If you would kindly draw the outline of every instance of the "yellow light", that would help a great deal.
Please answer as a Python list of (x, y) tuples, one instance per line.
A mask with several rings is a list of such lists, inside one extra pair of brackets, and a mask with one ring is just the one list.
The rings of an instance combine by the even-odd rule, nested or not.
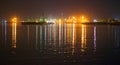
[(12, 20), (12, 22), (17, 22), (17, 18), (15, 16)]
[(16, 20), (18, 18), (13, 18)]
[(14, 19), (11, 20), (14, 21)]
[(72, 18), (75, 19), (74, 15)]
[(16, 37), (17, 33), (16, 35), (17, 26), (16, 23), (12, 23), (12, 48), (16, 48)]
[(78, 20), (83, 23), (84, 22), (88, 22), (87, 18), (86, 18), (83, 16)]
[(81, 40), (81, 49), (82, 47), (81, 51), (84, 52), (86, 47), (86, 25), (83, 25), (82, 23), (82, 29), (81, 33), (82, 31), (81, 35), (82, 33)]
[(83, 19), (86, 17), (82, 16), (82, 20)]
[(59, 19), (59, 23), (60, 22), (63, 20)]
[(61, 24), (62, 23), (62, 19), (58, 19), (58, 23)]

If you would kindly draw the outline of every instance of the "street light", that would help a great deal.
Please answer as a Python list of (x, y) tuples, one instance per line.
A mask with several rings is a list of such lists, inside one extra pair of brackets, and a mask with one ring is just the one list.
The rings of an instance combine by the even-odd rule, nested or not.
[(17, 18), (15, 16), (12, 20), (12, 22), (17, 22)]

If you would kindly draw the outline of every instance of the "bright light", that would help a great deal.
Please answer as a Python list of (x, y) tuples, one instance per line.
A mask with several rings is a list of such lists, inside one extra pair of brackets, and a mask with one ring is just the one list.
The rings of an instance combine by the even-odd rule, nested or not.
[(36, 22), (38, 23), (39, 22), (36, 18)]
[(80, 18), (84, 19), (86, 17), (83, 16)]
[(39, 22), (43, 22), (44, 20), (45, 19), (41, 18), (40, 17)]
[(49, 19), (48, 18), (47, 23), (55, 23), (55, 19)]
[(86, 47), (86, 25), (83, 25), (82, 23), (82, 27), (81, 36), (81, 49), (82, 47), (81, 51), (84, 52)]
[(71, 18), (76, 19), (74, 16)]
[(79, 20), (82, 22), (88, 22), (88, 21), (83, 15)]
[(15, 16), (12, 20), (12, 22), (17, 22), (17, 18)]
[(72, 22), (75, 23), (76, 23), (77, 19), (74, 15), (72, 18)]
[(83, 15), (81, 18), (81, 22), (87, 22), (87, 20)]
[[(16, 34), (17, 36), (16, 32), (17, 28), (16, 23), (12, 23), (12, 48), (16, 48)], [(15, 17), (14, 19), (16, 20)]]
[(59, 22), (62, 22), (61, 18), (60, 20), (59, 18)]
[(73, 16), (72, 18), (73, 20), (77, 20), (77, 18)]
[(94, 22), (98, 22), (95, 18), (93, 21)]
[(8, 22), (6, 21), (8, 20), (3, 20), (4, 23)]

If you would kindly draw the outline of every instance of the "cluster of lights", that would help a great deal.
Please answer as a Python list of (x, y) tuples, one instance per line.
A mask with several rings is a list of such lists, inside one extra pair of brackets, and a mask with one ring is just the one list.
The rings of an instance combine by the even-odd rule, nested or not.
[[(77, 17), (77, 16), (69, 16), (68, 18), (64, 18), (62, 17), (62, 18), (51, 18), (50, 16), (49, 18), (39, 18), (39, 19), (27, 19), (27, 20), (19, 21), (19, 22), (35, 22), (35, 23), (39, 23), (39, 22), (45, 22), (45, 23), (58, 23), (58, 24), (61, 24), (61, 23), (86, 23), (86, 22), (89, 22), (88, 18), (86, 18), (85, 16)], [(95, 23), (95, 22), (106, 22), (106, 19), (105, 20), (104, 19), (94, 19), (90, 21)], [(10, 21), (14, 23), (16, 23), (18, 21), (17, 17), (12, 18)], [(7, 20), (2, 20), (2, 22), (6, 23), (6, 22), (9, 22)], [(116, 22), (116, 21), (112, 21), (112, 22)], [(109, 19), (107, 19), (108, 21)], [(113, 19), (114, 20), (114, 19)], [(118, 21), (118, 20), (117, 21)]]
[[(84, 16), (79, 17), (75, 16), (70, 16), (67, 18), (46, 18), (32, 19), (26, 19), (28, 20), (18, 21), (20, 22), (33, 22), (37, 23), (41, 22), (50, 23), (59, 23), (57, 24), (66, 23), (85, 23), (89, 22), (89, 20)], [(108, 19), (95, 19), (91, 20), (91, 22), (95, 23), (98, 22), (108, 22), (110, 20)], [(15, 17), (11, 19), (11, 22), (16, 23), (18, 20), (17, 17)], [(2, 22), (7, 23), (5, 22), (9, 22), (6, 20), (2, 20)], [(115, 21), (113, 18), (112, 22), (116, 22), (116, 19)], [(106, 20), (107, 20), (108, 21), (106, 21)], [(118, 19), (117, 21), (118, 22)]]
[(56, 19), (53, 19), (51, 18), (46, 21), (48, 23), (55, 23)]
[[(83, 23), (83, 22), (88, 22), (88, 20), (83, 16), (82, 17), (75, 17), (75, 16), (69, 17), (69, 18), (58, 18), (57, 20), (56, 18), (49, 18), (48, 19), (46, 18), (44, 19), (44, 18), (36, 19), (34, 20), (34, 19), (28, 19), (28, 21), (26, 21), (26, 22), (37, 22), (38, 23), (38, 22), (46, 22), (46, 23), (64, 23), (65, 22), (67, 23), (67, 22), (70, 22), (70, 23)], [(12, 18), (12, 22), (17, 22), (17, 18), (16, 17)], [(25, 22), (25, 21), (24, 22)]]
[(69, 19), (67, 19), (67, 22), (78, 23), (88, 22), (87, 18), (86, 18), (83, 16), (79, 18), (78, 18), (74, 16), (73, 17), (69, 17)]
[(17, 22), (17, 18), (15, 16), (12, 20), (12, 22), (16, 22), (15, 23)]
[(82, 16), (80, 20), (81, 20), (82, 23), (87, 22), (89, 21), (83, 16)]

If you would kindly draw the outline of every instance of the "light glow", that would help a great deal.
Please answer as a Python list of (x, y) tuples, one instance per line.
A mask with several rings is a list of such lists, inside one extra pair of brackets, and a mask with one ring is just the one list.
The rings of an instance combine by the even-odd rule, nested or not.
[(81, 51), (84, 52), (86, 47), (86, 26), (84, 25), (82, 25), (82, 31), (81, 44), (81, 49), (82, 47)]
[(97, 19), (94, 19), (93, 22), (98, 22)]
[(17, 18), (15, 16), (12, 20), (12, 22), (17, 22)]
[(17, 22), (17, 18), (15, 16), (12, 20), (12, 22)]
[(17, 28), (16, 23), (12, 23), (12, 48), (16, 48), (16, 30)]
[(55, 23), (55, 19), (49, 19), (45, 22), (50, 23)]
[(85, 23), (83, 22), (88, 22), (87, 17), (86, 19), (83, 15), (79, 20), (80, 22)]
[(84, 19), (86, 17), (83, 16), (80, 18)]

